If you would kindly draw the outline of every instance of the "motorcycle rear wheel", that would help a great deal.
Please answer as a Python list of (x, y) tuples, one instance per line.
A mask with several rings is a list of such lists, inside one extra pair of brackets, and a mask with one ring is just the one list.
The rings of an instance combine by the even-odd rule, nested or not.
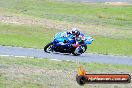
[(85, 52), (87, 48), (86, 44), (85, 46), (82, 46), (82, 52), (80, 53), (73, 52), (72, 54), (75, 56), (78, 56)]
[(71, 53), (75, 56), (78, 56), (82, 54), (74, 53), (75, 52)]

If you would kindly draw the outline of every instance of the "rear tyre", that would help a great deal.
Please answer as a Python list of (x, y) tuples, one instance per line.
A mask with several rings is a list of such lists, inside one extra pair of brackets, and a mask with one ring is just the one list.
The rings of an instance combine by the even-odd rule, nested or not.
[(54, 43), (49, 43), (44, 47), (44, 51), (48, 53), (53, 52), (52, 48), (53, 44)]
[(82, 54), (80, 53), (78, 53), (78, 49), (76, 47), (72, 53), (74, 56), (78, 56)]
[[(81, 48), (80, 53), (74, 51), (72, 54), (75, 56), (78, 56), (85, 52), (87, 48), (87, 45), (83, 45), (85, 46), (81, 46)], [(75, 48), (75, 50), (76, 50), (76, 49)]]
[(74, 53), (75, 52), (71, 53), (75, 56), (80, 56), (82, 54)]
[(83, 54), (87, 49), (87, 45), (86, 45), (82, 47), (83, 51)]

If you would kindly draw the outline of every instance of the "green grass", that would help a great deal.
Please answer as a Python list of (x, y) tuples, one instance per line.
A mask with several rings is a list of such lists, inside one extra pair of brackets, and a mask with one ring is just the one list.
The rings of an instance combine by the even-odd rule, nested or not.
[(91, 52), (94, 53), (92, 52), (103, 54), (109, 55), (108, 54), (114, 55), (118, 55), (119, 53), (119, 55), (130, 56), (132, 55), (132, 48), (131, 50), (132, 44), (132, 39), (128, 39), (116, 38), (118, 39), (114, 38), (100, 37), (97, 36), (92, 44), (93, 45), (88, 45), (88, 49), (87, 52)]
[[(85, 63), (69, 62), (61, 61), (63, 62), (48, 60), (48, 59), (30, 58), (24, 58), (6, 57), (0, 57), (0, 87), (3, 88), (9, 88), (7, 87), (14, 88), (48, 88), (53, 87), (66, 88), (71, 88), (75, 87), (76, 88), (80, 88), (80, 87), (76, 82), (75, 77), (77, 73), (77, 69), (80, 65), (81, 63), (84, 69), (85, 69), (87, 73), (97, 74), (98, 73), (102, 74), (111, 73), (119, 74), (120, 73), (128, 74), (132, 74), (132, 66), (122, 65), (103, 64), (93, 63)], [(106, 87), (113, 88), (130, 88), (130, 85), (132, 84), (123, 84), (125, 85), (116, 84), (110, 85), (112, 84), (100, 85), (96, 84), (92, 85), (93, 84), (87, 84), (89, 85), (84, 85), (83, 88), (88, 88), (86, 87), (95, 88), (108, 88)], [(111, 86), (111, 87), (108, 86), (112, 85)]]
[(49, 41), (50, 42), (52, 38), (54, 35), (58, 30), (54, 29), (49, 29), (44, 27), (36, 26), (24, 26), (18, 25), (4, 24), (0, 24), (0, 45), (4, 45), (19, 46), (26, 47), (39, 48), (43, 48), (45, 44), (46, 45)]
[(49, 19), (66, 21), (71, 22), (78, 23), (96, 25), (94, 26), (100, 25), (108, 27), (124, 29), (131, 29), (132, 25), (132, 7), (131, 5), (125, 6), (114, 6), (106, 5), (101, 3), (97, 4), (76, 3), (62, 2), (55, 2), (52, 0), (38, 0), (40, 1), (34, 0), (20, 0), (22, 1), (14, 0), (1, 0), (0, 3), (0, 7), (2, 12), (5, 11), (5, 12), (7, 11), (13, 13), (19, 14), (23, 14), (27, 15), (41, 18), (45, 18)]

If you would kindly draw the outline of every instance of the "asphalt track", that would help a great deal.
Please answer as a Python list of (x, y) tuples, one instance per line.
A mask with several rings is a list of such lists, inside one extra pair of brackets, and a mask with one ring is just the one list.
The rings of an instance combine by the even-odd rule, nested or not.
[(18, 47), (4, 46), (0, 46), (0, 56), (24, 56), (28, 57), (41, 58), (46, 58), (54, 60), (62, 60), (66, 61), (81, 62), (89, 62), (102, 63), (117, 64), (119, 64), (132, 65), (132, 57), (120, 56), (111, 56), (105, 55), (91, 54), (87, 54), (85, 53), (80, 56), (76, 56), (63, 54), (58, 53), (60, 54), (50, 53), (46, 53), (41, 49), (25, 48)]

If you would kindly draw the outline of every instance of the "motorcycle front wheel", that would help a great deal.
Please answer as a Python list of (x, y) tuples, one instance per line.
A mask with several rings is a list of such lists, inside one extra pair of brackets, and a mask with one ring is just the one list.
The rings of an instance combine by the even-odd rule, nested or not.
[(49, 43), (44, 47), (44, 51), (48, 53), (53, 52), (52, 48), (53, 44), (54, 43)]

